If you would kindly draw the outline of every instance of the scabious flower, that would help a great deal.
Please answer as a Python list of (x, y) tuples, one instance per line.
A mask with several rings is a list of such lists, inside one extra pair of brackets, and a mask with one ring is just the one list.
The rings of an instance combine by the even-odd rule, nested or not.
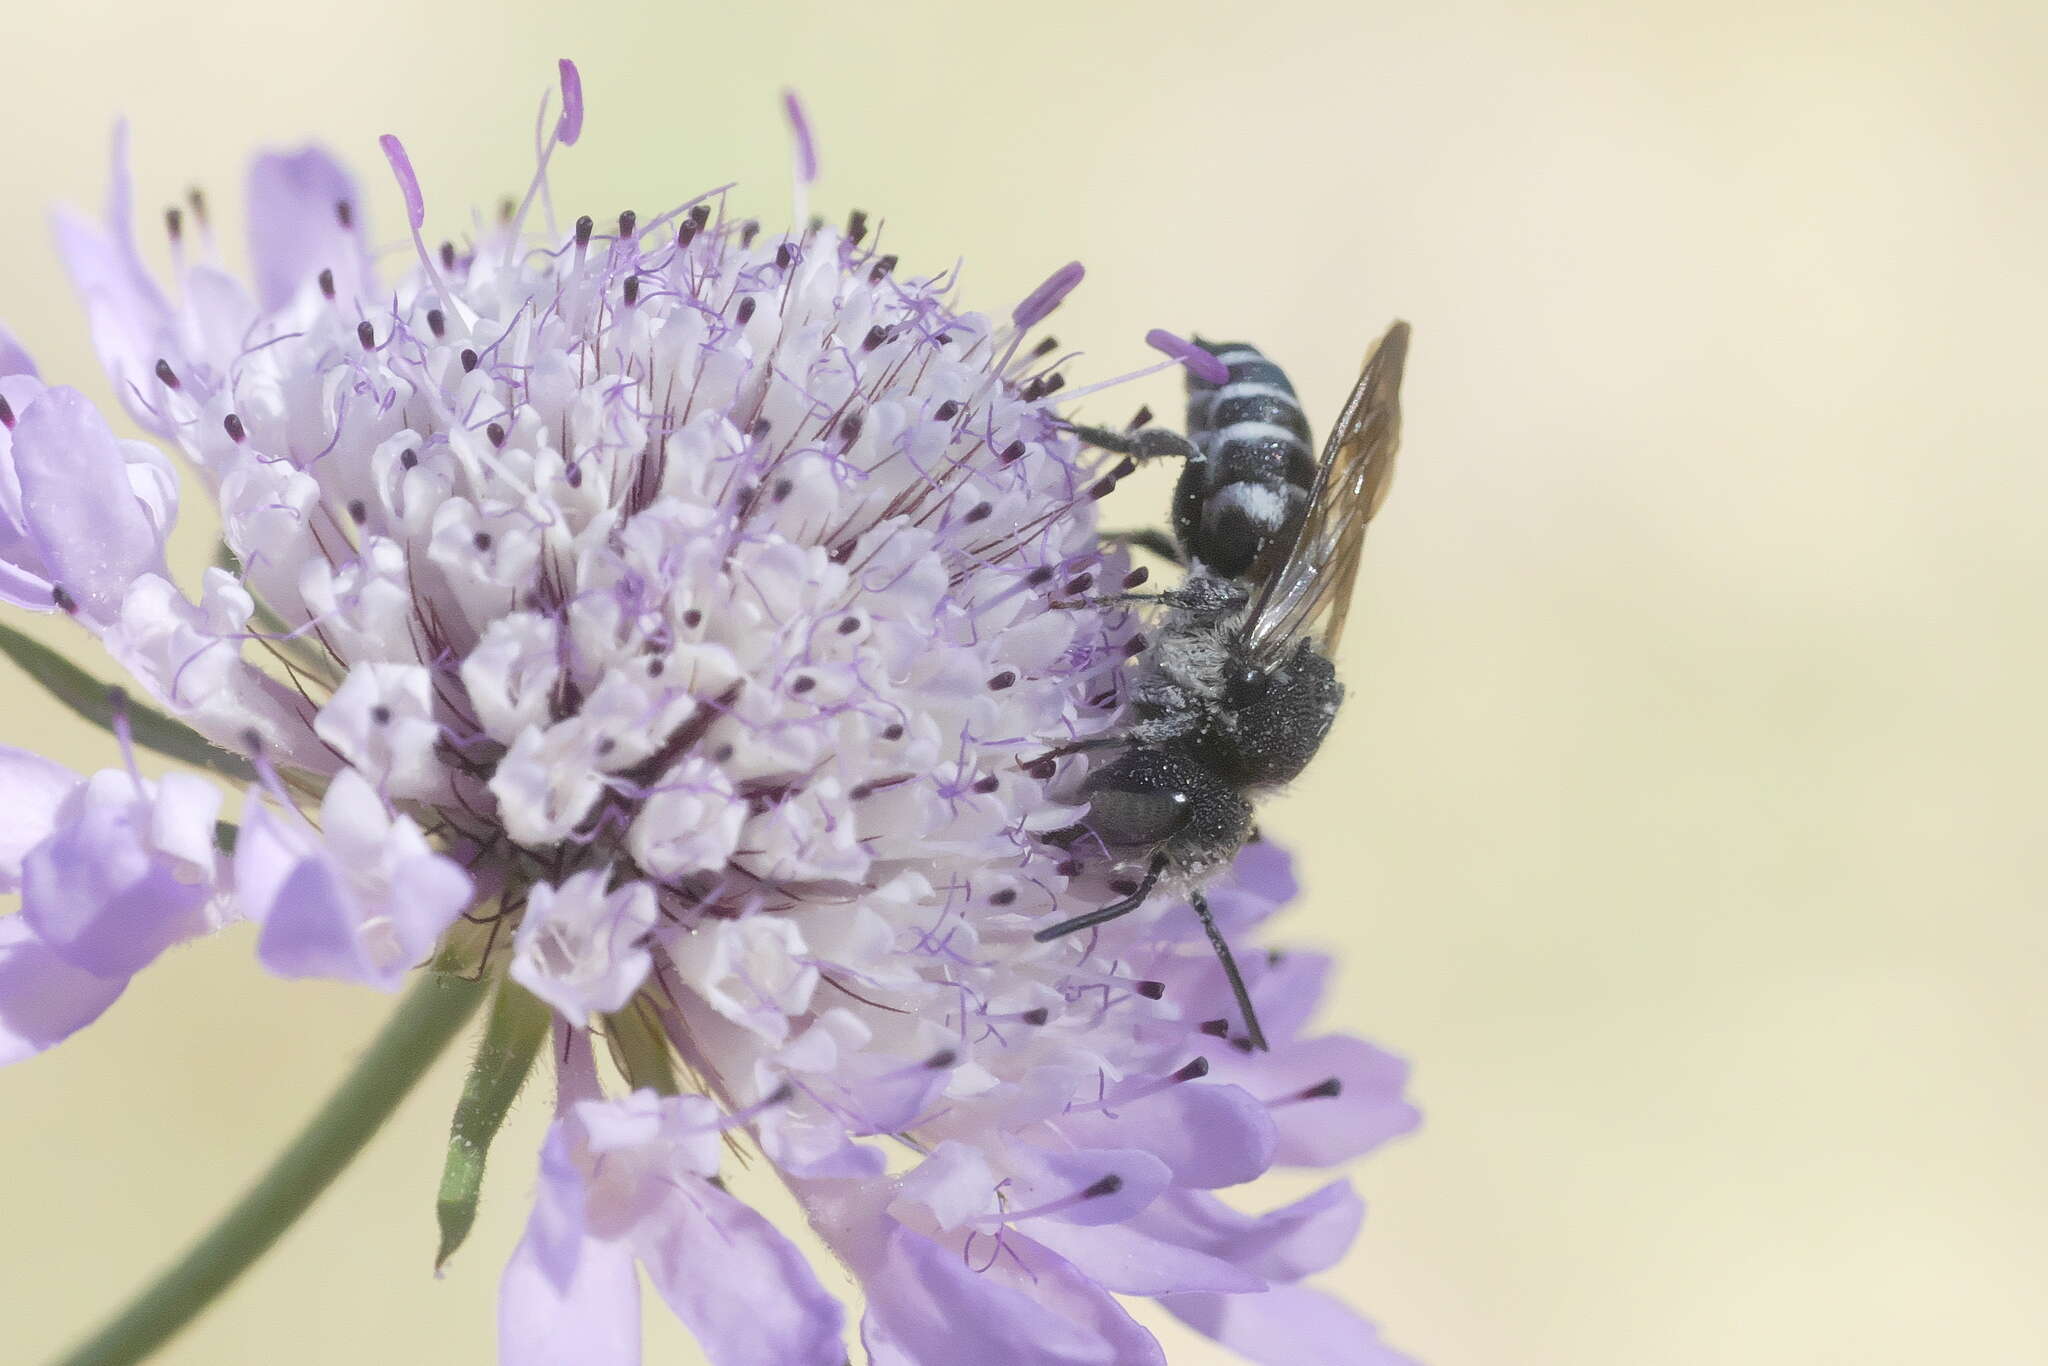
[[(385, 138), (414, 247), (385, 260), (352, 173), (317, 149), (259, 157), (250, 176), (249, 281), (217, 265), (202, 212), (173, 213), (170, 289), (144, 267), (132, 231), (123, 138), (105, 219), (59, 218), (59, 243), (127, 416), (180, 453), (218, 508), (225, 551), (189, 595), (165, 565), (178, 485), (156, 446), (125, 439), (75, 390), (45, 385), (23, 348), (0, 333), (0, 598), (85, 626), (163, 710), (219, 747), (210, 767), (247, 778), (237, 824), (217, 826), (222, 790), (191, 772), (147, 782), (129, 766), (82, 778), (21, 750), (0, 750), (0, 890), (20, 890), (23, 913), (0, 921), (0, 1059), (27, 1057), (91, 1021), (165, 948), (232, 921), (251, 920), (266, 968), (391, 990), (423, 970), (483, 977), (546, 1003), (557, 1096), (530, 1223), (503, 1276), (499, 1350), (504, 1363), (637, 1362), (638, 1266), (720, 1366), (836, 1366), (846, 1355), (841, 1305), (793, 1243), (719, 1179), (728, 1147), (750, 1143), (791, 1191), (866, 1303), (857, 1336), (874, 1363), (1146, 1363), (1164, 1357), (1116, 1296), (1144, 1296), (1261, 1363), (1397, 1363), (1362, 1319), (1300, 1283), (1341, 1256), (1363, 1213), (1344, 1181), (1259, 1215), (1215, 1196), (1277, 1166), (1338, 1164), (1413, 1126), (1396, 1058), (1307, 1026), (1330, 964), (1309, 953), (1251, 957), (1246, 974), (1273, 1048), (1254, 1052), (1191, 913), (1166, 904), (1075, 938), (1035, 943), (1033, 930), (1114, 898), (1115, 868), (1068, 839), (1087, 755), (1047, 752), (1118, 730), (1142, 622), (1088, 593), (1125, 577), (1121, 552), (1097, 540), (1097, 505), (1120, 475), (1077, 447), (1050, 400), (1060, 384), (1029, 333), (1081, 277), (1072, 265), (1002, 319), (959, 310), (946, 277), (911, 276), (853, 220), (781, 232), (735, 219), (716, 193), (661, 213), (547, 227), (546, 159), (581, 132), (581, 88), (563, 63), (563, 102), (528, 201), (437, 246), (404, 148)], [(1212, 897), (1217, 921), (1242, 945), (1295, 889), (1284, 854), (1255, 843)], [(795, 104), (802, 188), (816, 157)]]

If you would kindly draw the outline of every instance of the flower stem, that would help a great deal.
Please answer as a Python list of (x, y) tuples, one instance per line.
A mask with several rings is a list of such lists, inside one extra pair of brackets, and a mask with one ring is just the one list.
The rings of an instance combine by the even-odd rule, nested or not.
[(59, 1360), (59, 1366), (118, 1366), (145, 1360), (201, 1312), (292, 1225), (366, 1144), (486, 998), (487, 985), (429, 972), (423, 975), (347, 1077), (269, 1170), (211, 1230), (89, 1340)]

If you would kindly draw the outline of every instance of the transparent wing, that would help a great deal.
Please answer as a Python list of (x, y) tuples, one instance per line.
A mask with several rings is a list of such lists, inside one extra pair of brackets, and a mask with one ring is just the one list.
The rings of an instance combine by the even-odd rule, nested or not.
[(1368, 353), (1361, 375), (1327, 440), (1302, 526), (1287, 554), (1254, 595), (1244, 628), (1249, 653), (1261, 666), (1274, 667), (1305, 637), (1313, 639), (1326, 656), (1334, 652), (1347, 616), (1366, 528), (1390, 487), (1400, 436), (1399, 390), (1409, 344), (1410, 325), (1397, 321)]

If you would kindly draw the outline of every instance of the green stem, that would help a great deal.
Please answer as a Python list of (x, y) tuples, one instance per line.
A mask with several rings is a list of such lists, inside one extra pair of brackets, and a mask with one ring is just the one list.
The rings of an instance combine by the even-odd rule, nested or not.
[(289, 1228), (360, 1151), (473, 1014), (488, 992), (484, 985), (430, 972), (415, 986), (338, 1089), (264, 1175), (220, 1221), (159, 1278), (89, 1340), (61, 1359), (58, 1366), (123, 1366), (146, 1359), (202, 1311)]

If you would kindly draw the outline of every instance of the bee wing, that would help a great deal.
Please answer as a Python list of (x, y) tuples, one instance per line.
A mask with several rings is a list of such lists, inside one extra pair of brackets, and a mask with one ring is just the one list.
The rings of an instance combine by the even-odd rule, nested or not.
[(1409, 324), (1396, 321), (1368, 354), (1359, 378), (1326, 443), (1301, 528), (1282, 562), (1265, 580), (1253, 599), (1246, 617), (1245, 638), (1252, 658), (1268, 668), (1277, 665), (1305, 637), (1312, 637), (1326, 656), (1334, 651), (1347, 616), (1366, 528), (1390, 487), (1400, 436), (1399, 390), (1410, 338)]

